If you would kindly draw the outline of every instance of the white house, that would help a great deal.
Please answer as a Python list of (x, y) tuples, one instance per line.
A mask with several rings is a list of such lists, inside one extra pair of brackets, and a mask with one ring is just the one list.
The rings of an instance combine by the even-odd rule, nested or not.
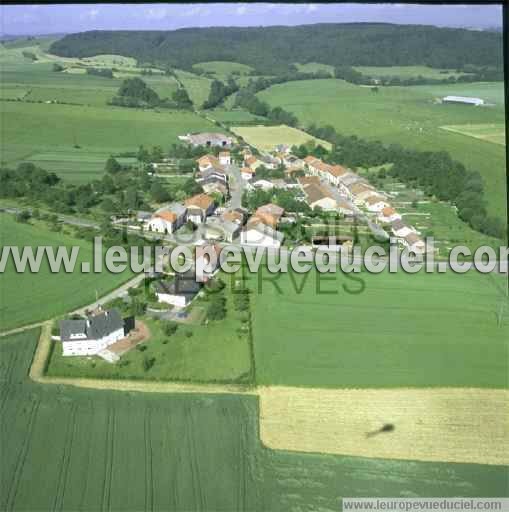
[(231, 155), (229, 151), (224, 151), (219, 153), (219, 161), (220, 165), (231, 165), (232, 163)]
[(250, 186), (254, 189), (260, 189), (264, 191), (272, 190), (274, 188), (274, 184), (270, 181), (262, 178), (258, 179), (255, 179), (250, 181)]
[(127, 335), (125, 323), (117, 309), (110, 309), (82, 319), (62, 320), (60, 323), (60, 339), (63, 349), (63, 356), (83, 356), (96, 355), (110, 345), (123, 338)]
[(410, 233), (414, 233), (414, 230), (405, 224), (400, 220), (397, 220), (391, 223), (391, 230), (394, 235), (399, 238), (403, 238), (410, 234)]
[(151, 218), (145, 225), (145, 229), (155, 232), (171, 234), (175, 232), (178, 228), (184, 224), (187, 208), (179, 203), (171, 203), (170, 205), (162, 207), (155, 212)]
[(284, 239), (284, 234), (273, 229), (267, 225), (260, 221), (248, 222), (248, 223), (244, 231), (241, 232), (241, 244), (248, 246), (257, 246), (278, 249), (281, 245), (281, 244)]
[(255, 169), (253, 169), (249, 167), (242, 167), (241, 170), (241, 176), (244, 180), (249, 181), (254, 177), (256, 173)]
[(383, 208), (378, 214), (378, 218), (381, 222), (386, 223), (390, 223), (399, 220), (401, 220), (401, 215), (397, 213), (395, 209), (389, 206), (390, 207)]
[(170, 281), (156, 281), (153, 286), (158, 301), (178, 307), (186, 307), (196, 296), (201, 288), (202, 284), (196, 281), (195, 273), (189, 272), (184, 274), (176, 274), (174, 280)]
[(302, 188), (306, 196), (306, 201), (311, 208), (320, 207), (322, 210), (333, 211), (337, 209), (337, 203), (335, 199), (328, 192), (323, 186), (312, 183)]
[(187, 220), (189, 220), (195, 224), (199, 224), (205, 221), (208, 216), (212, 214), (215, 208), (215, 204), (213, 198), (207, 195), (202, 193), (187, 199), (184, 203), (187, 209)]
[(214, 155), (208, 154), (197, 159), (197, 162), (200, 172), (203, 172), (208, 169), (216, 169), (220, 168), (220, 163), (218, 159)]
[(382, 209), (390, 206), (388, 202), (381, 196), (377, 195), (369, 195), (364, 202), (365, 205), (370, 212), (380, 212)]
[(409, 251), (413, 251), (417, 254), (423, 254), (426, 250), (426, 246), (424, 241), (415, 233), (411, 232), (405, 236), (402, 240), (403, 245), (408, 248)]

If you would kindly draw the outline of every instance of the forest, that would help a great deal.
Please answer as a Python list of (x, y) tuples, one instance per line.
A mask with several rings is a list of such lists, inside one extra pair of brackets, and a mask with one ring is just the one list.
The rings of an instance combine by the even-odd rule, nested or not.
[(318, 62), (335, 66), (400, 66), (425, 65), (436, 68), (463, 69), (467, 65), (501, 69), (503, 60), (502, 54), (501, 33), (414, 25), (398, 25), (378, 23), (351, 23), (347, 24), (319, 24), (288, 27), (279, 26), (265, 27), (218, 27), (181, 29), (173, 31), (92, 31), (68, 35), (53, 43), (50, 48), (51, 53), (64, 57), (88, 57), (100, 54), (117, 54), (132, 57), (141, 62), (190, 70), (193, 65), (202, 62), (217, 60), (239, 62), (253, 67), (257, 73), (276, 75), (286, 72), (293, 63)]

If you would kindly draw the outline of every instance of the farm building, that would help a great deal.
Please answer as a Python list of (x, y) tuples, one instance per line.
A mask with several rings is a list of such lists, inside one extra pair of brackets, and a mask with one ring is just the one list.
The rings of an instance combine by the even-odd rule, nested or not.
[(178, 307), (185, 307), (196, 297), (202, 286), (202, 284), (196, 281), (195, 273), (189, 272), (184, 274), (176, 274), (174, 280), (170, 281), (158, 281), (154, 283), (154, 290), (158, 301)]
[(425, 242), (415, 233), (411, 232), (404, 237), (402, 241), (403, 245), (410, 251), (414, 252), (417, 254), (421, 254), (425, 252), (426, 248)]
[(234, 141), (232, 137), (225, 136), (221, 133), (198, 133), (194, 134), (187, 134), (183, 136), (179, 136), (179, 139), (188, 143), (195, 147), (200, 146), (213, 147), (211, 146), (220, 147), (230, 147)]
[(213, 198), (204, 193), (193, 196), (185, 201), (185, 205), (187, 208), (187, 220), (189, 220), (195, 224), (203, 223), (207, 216), (211, 215), (215, 208), (215, 204)]
[(184, 224), (187, 208), (179, 203), (170, 203), (172, 204), (159, 208), (148, 221), (145, 227), (150, 231), (171, 234)]
[(442, 103), (448, 103), (459, 104), (472, 105), (477, 106), (484, 105), (484, 100), (480, 98), (472, 97), (457, 96), (449, 95), (451, 96), (446, 96), (442, 99)]
[(105, 349), (110, 345), (123, 338), (128, 334), (128, 329), (117, 308), (100, 312), (94, 315), (90, 315), (82, 319), (76, 319), (62, 320), (60, 323), (60, 339), (63, 349), (63, 356), (84, 356), (95, 355)]
[(386, 223), (395, 222), (393, 221), (401, 220), (401, 215), (397, 213), (397, 211), (393, 208), (389, 206), (382, 209), (378, 214), (378, 218), (381, 222)]
[(319, 207), (323, 210), (329, 211), (336, 210), (337, 206), (337, 202), (332, 196), (324, 187), (319, 184), (310, 183), (303, 187), (303, 190), (306, 196), (306, 201), (311, 208)]
[(414, 230), (408, 226), (403, 222), (401, 220), (397, 220), (391, 223), (391, 230), (393, 234), (397, 237), (402, 238), (406, 237), (409, 234), (414, 232)]
[(213, 155), (207, 154), (197, 159), (197, 162), (200, 172), (204, 172), (208, 169), (213, 169), (222, 170), (220, 163), (218, 158)]

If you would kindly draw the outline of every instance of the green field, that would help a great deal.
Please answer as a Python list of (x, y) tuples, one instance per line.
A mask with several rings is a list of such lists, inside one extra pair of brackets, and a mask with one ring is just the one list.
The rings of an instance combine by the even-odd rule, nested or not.
[(431, 68), (426, 66), (394, 66), (384, 67), (362, 66), (355, 66), (355, 69), (364, 74), (375, 78), (390, 77), (396, 77), (404, 79), (421, 76), (425, 78), (440, 79), (445, 79), (451, 77), (451, 76), (456, 77), (465, 73), (457, 73), (455, 70)]
[(251, 73), (254, 70), (250, 66), (243, 64), (235, 62), (219, 61), (212, 61), (208, 62), (203, 62), (192, 65), (195, 70), (202, 70), (209, 73), (213, 73), (218, 79), (224, 79), (233, 73), (244, 75)]
[(426, 387), (430, 386), (457, 387), (507, 387), (507, 356), (509, 337), (509, 313), (507, 309), (502, 324), (497, 326), (497, 314), (503, 301), (500, 289), (504, 288), (504, 279), (475, 272), (465, 274), (406, 274), (401, 271), (395, 274), (371, 274), (364, 272), (355, 276), (342, 274), (321, 274), (322, 281), (317, 284), (319, 273), (270, 275), (265, 269), (263, 274), (251, 276), (251, 287), (257, 291), (261, 278), (261, 293), (254, 292), (253, 330), (258, 384), (322, 387)]
[[(98, 153), (102, 155), (128, 151), (136, 151), (139, 145), (151, 146), (159, 144), (164, 148), (178, 142), (177, 136), (194, 131), (217, 130), (212, 123), (191, 112), (173, 111), (156, 112), (134, 109), (107, 107), (94, 107), (14, 102), (1, 102), (0, 107), (3, 120), (3, 129), (1, 145), (3, 163), (15, 166), (18, 162), (31, 159), (37, 162), (39, 156), (58, 153), (63, 155), (62, 159), (56, 163), (55, 171), (75, 182), (82, 182), (92, 176), (97, 177), (102, 173), (104, 162), (96, 167), (86, 164), (95, 158), (91, 156)], [(81, 160), (85, 163), (82, 176), (80, 164)]]
[(505, 124), (468, 124), (466, 125), (458, 125), (442, 126), (441, 128), (448, 131), (461, 134), (489, 142), (497, 144), (505, 145), (506, 141), (505, 136)]
[(319, 63), (312, 62), (304, 64), (296, 63), (295, 64), (299, 72), (314, 73), (320, 71), (324, 71), (333, 74), (334, 72), (334, 67), (330, 65)]
[(298, 129), (284, 125), (274, 126), (232, 127), (231, 130), (236, 134), (244, 138), (246, 142), (254, 146), (261, 151), (268, 151), (273, 150), (276, 145), (281, 144), (286, 144), (291, 146), (304, 144), (312, 140), (321, 145), (327, 149), (331, 148), (331, 144), (311, 136), (304, 132)]
[(82, 240), (74, 239), (66, 235), (50, 231), (41, 223), (31, 225), (14, 222), (12, 215), (0, 214), (0, 245), (19, 246), (20, 250), (25, 246), (79, 247), (79, 255), (77, 259), (77, 269), (72, 273), (61, 272), (57, 274), (51, 273), (47, 260), (41, 265), (41, 269), (36, 275), (29, 272), (17, 273), (10, 255), (5, 273), (0, 273), (0, 322), (2, 331), (44, 320), (85, 305), (94, 302), (97, 293), (101, 296), (118, 286), (129, 277), (129, 273), (113, 274), (106, 271), (100, 274), (91, 273), (85, 274), (81, 273), (81, 262), (86, 261), (92, 263), (92, 245)]
[(242, 110), (215, 110), (207, 112), (208, 117), (220, 122), (229, 123), (251, 123), (255, 121), (259, 121), (263, 122), (265, 118), (251, 114), (250, 112)]
[(388, 87), (379, 88), (379, 93), (374, 93), (367, 87), (359, 87), (337, 79), (293, 82), (277, 85), (259, 93), (259, 97), (273, 106), (280, 106), (294, 113), (304, 126), (312, 124), (334, 126), (338, 132), (346, 135), (353, 134), (366, 138), (423, 150), (446, 150), (469, 169), (479, 171), (484, 177), (488, 212), (505, 218), (506, 206), (505, 147), (442, 130), (440, 126), (467, 124), (498, 124), (505, 123), (503, 103), (498, 103), (493, 107), (480, 108), (458, 105), (443, 105), (435, 102), (435, 98), (448, 94), (464, 94), (488, 98), (503, 95), (503, 83), (448, 86)]
[(185, 71), (177, 70), (175, 72), (179, 81), (183, 84), (190, 98), (194, 104), (195, 109), (201, 109), (204, 102), (208, 99), (212, 82), (212, 80), (208, 78), (199, 76)]
[(507, 467), (403, 461), (305, 454), (269, 450), (262, 447), (258, 438), (258, 407), (256, 397), (228, 395), (185, 395), (129, 393), (87, 390), (63, 386), (33, 384), (27, 376), (39, 331), (35, 330), (0, 339), (0, 405), (4, 419), (0, 430), (1, 468), (0, 510), (113, 510), (117, 511), (188, 510), (245, 512), (256, 511), (279, 512), (285, 510), (336, 510), (341, 496), (507, 496)]

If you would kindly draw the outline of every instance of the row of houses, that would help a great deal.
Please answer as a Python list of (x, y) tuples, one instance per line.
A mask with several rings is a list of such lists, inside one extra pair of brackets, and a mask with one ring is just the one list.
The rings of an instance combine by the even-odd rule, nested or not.
[(311, 176), (304, 178), (299, 178), (299, 182), (307, 196), (308, 204), (319, 206), (324, 209), (332, 209), (341, 211), (339, 205), (334, 203), (334, 197), (318, 182), (322, 180), (338, 188), (338, 191), (352, 201), (356, 206), (363, 207), (370, 213), (374, 214), (379, 222), (383, 224), (389, 224), (392, 233), (403, 245), (417, 253), (425, 252), (425, 245), (416, 230), (403, 222), (401, 216), (391, 205), (387, 197), (378, 191), (362, 177), (340, 165), (330, 165), (312, 156), (304, 158), (306, 169)]

